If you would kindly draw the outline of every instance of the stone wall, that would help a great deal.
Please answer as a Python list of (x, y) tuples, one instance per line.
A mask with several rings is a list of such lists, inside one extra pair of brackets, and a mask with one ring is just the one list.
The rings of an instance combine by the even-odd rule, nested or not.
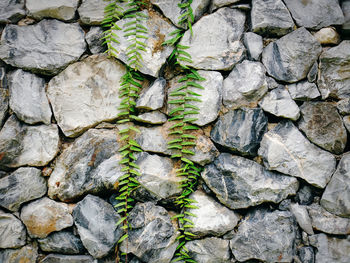
[[(186, 244), (190, 254), (199, 263), (249, 262), (350, 263), (350, 158), (348, 137), (350, 129), (350, 39), (350, 1), (324, 0), (194, 0), (192, 4), (196, 20), (192, 35), (187, 31), (180, 43), (188, 46), (194, 63), (188, 63), (207, 79), (201, 83), (205, 88), (199, 108), (197, 143), (191, 160), (204, 167), (198, 189), (191, 197), (198, 202), (198, 209), (193, 209), (195, 227), (189, 230), (199, 238)], [(0, 7), (0, 240), (0, 263), (30, 262), (57, 263), (115, 262), (114, 248), (123, 231), (116, 226), (119, 216), (114, 209), (117, 180), (121, 175), (118, 130), (122, 128), (115, 124), (119, 103), (118, 92), (121, 76), (125, 73), (126, 41), (120, 33), (119, 60), (109, 59), (103, 54), (105, 47), (101, 45), (103, 10), (107, 3), (100, 0), (0, 0)], [(138, 155), (141, 188), (136, 193), (137, 204), (130, 214), (131, 231), (128, 246), (123, 242), (119, 250), (129, 252), (131, 262), (169, 263), (177, 246), (178, 224), (170, 218), (178, 212), (172, 201), (180, 192), (180, 178), (175, 175), (176, 165), (167, 146), (169, 124), (167, 115), (173, 106), (167, 104), (169, 92), (177, 87), (181, 73), (166, 63), (173, 48), (160, 45), (176, 27), (179, 13), (176, 0), (151, 0), (154, 9), (146, 11), (150, 19), (144, 24), (150, 32), (141, 72), (148, 76), (137, 105), (140, 122), (135, 123), (142, 132), (135, 138), (145, 152)]]

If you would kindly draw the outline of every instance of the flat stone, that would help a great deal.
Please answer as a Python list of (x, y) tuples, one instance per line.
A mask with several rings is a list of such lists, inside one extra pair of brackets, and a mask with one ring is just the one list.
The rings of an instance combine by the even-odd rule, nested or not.
[(349, 115), (350, 113), (350, 96), (349, 98), (343, 99), (339, 101), (338, 101), (336, 105), (338, 110), (341, 115)]
[(164, 124), (167, 120), (167, 116), (164, 114), (158, 111), (151, 111), (153, 112), (148, 112), (138, 115), (138, 121), (141, 122), (151, 124)]
[(65, 255), (53, 254), (49, 254), (38, 263), (95, 263), (96, 261), (91, 256), (85, 255)]
[(112, 205), (100, 198), (92, 195), (87, 195), (82, 201), (78, 202), (73, 211), (74, 222), (77, 227), (80, 238), (85, 247), (94, 258), (101, 258), (107, 255), (111, 251), (112, 251), (116, 243), (123, 234), (123, 230), (121, 229), (121, 225), (117, 226), (116, 224), (121, 218), (119, 214), (114, 209)]
[(13, 168), (27, 165), (32, 166), (44, 166), (50, 162), (56, 155), (59, 149), (59, 137), (57, 125), (46, 125), (30, 126), (23, 123), (19, 122), (15, 116), (11, 115), (0, 132), (0, 151), (1, 155), (0, 162), (0, 166), (10, 167)]
[(11, 211), (18, 211), (21, 205), (26, 202), (39, 198), (46, 194), (47, 190), (46, 182), (43, 176), (41, 176), (41, 170), (35, 168), (25, 167), (21, 167), (9, 175), (4, 177), (0, 179), (0, 202), (1, 206)]
[(122, 99), (119, 96), (120, 80), (126, 71), (125, 66), (113, 58), (108, 59), (105, 55), (93, 55), (80, 62), (74, 63), (50, 81), (48, 85), (48, 97), (51, 103), (56, 120), (65, 135), (69, 137), (76, 137), (89, 128), (94, 126), (103, 121), (109, 121), (115, 119), (120, 111), (118, 108)]
[(323, 52), (320, 57), (319, 78), (317, 83), (323, 99), (330, 98), (340, 99), (349, 98), (350, 96), (349, 86), (350, 84), (350, 73), (349, 69), (350, 65), (350, 40), (344, 40), (337, 46), (329, 49)]
[(68, 254), (77, 254), (84, 253), (85, 249), (80, 238), (76, 236), (71, 232), (63, 230), (63, 231), (51, 233), (50, 235), (43, 239), (39, 239), (37, 240), (41, 250), (46, 252), (50, 252)]
[(296, 237), (297, 227), (291, 213), (284, 211), (279, 211), (269, 212), (265, 210), (255, 210), (249, 214), (240, 224), (237, 232), (230, 242), (230, 246), (233, 254), (238, 261), (245, 261), (251, 259), (256, 259), (268, 262), (292, 262), (294, 254), (294, 250)]
[(97, 26), (94, 26), (90, 28), (90, 30), (86, 33), (85, 38), (85, 39), (92, 54), (104, 53), (106, 51), (106, 47), (103, 43), (102, 37), (104, 36), (104, 33), (102, 28)]
[(264, 134), (267, 130), (268, 119), (260, 108), (256, 108), (254, 109), (241, 109), (230, 111), (220, 117), (214, 126), (211, 132), (211, 139), (216, 143), (234, 152), (238, 152), (244, 155), (256, 155), (261, 140)]
[[(25, 26), (7, 25), (2, 34), (0, 41), (0, 59), (13, 66), (39, 73), (47, 75), (54, 75), (58, 73), (70, 64), (78, 60), (84, 52), (86, 48), (86, 44), (84, 38), (84, 32), (80, 26), (76, 23), (68, 24), (55, 20), (43, 20), (36, 24)], [(35, 49), (31, 48), (32, 46), (35, 46)]]
[(212, 164), (207, 165), (202, 173), (202, 177), (209, 188), (213, 191), (220, 202), (232, 209), (240, 209), (258, 205), (267, 202), (271, 202), (278, 203), (285, 199), (290, 195), (295, 195), (299, 185), (298, 181), (294, 178), (269, 171), (257, 163), (248, 159), (226, 153), (222, 153)]
[(37, 261), (38, 254), (36, 245), (29, 245), (25, 246), (21, 247), (23, 248), (15, 249), (8, 249), (0, 250), (0, 262), (13, 263), (21, 262), (30, 263), (36, 263)]
[[(10, 213), (6, 213), (0, 210), (0, 231), (1, 235), (0, 244), (0, 248), (18, 248), (24, 246), (26, 243), (26, 230), (24, 226), (20, 220), (16, 217)], [(0, 254), (1, 256), (1, 251)], [(4, 262), (6, 261), (1, 261)]]
[(300, 28), (269, 44), (264, 50), (262, 54), (262, 61), (266, 68), (269, 75), (275, 78), (275, 79), (291, 83), (296, 82), (305, 78), (314, 63), (318, 58), (322, 50), (321, 45), (305, 28)]
[(163, 78), (158, 78), (148, 87), (147, 88), (142, 90), (136, 102), (136, 108), (141, 109), (152, 110), (156, 110), (162, 108), (164, 104), (166, 80)]
[(28, 11), (30, 17), (40, 20), (44, 18), (53, 18), (65, 21), (71, 20), (75, 17), (75, 13), (80, 0), (60, 0), (56, 1), (38, 0), (26, 0), (26, 7)]
[(286, 174), (304, 179), (309, 183), (319, 188), (324, 188), (329, 181), (335, 169), (336, 161), (334, 156), (330, 153), (320, 149), (308, 141), (294, 125), (291, 121), (282, 121), (275, 127), (265, 134), (260, 144), (260, 148), (258, 154), (263, 158), (265, 166), (270, 170), (275, 170), (280, 172)]
[(243, 42), (246, 48), (247, 48), (247, 52), (248, 58), (252, 60), (259, 61), (263, 50), (263, 40), (261, 36), (252, 32), (245, 32), (244, 35)]
[(52, 115), (50, 107), (45, 91), (45, 80), (35, 75), (25, 71), (19, 69), (10, 73), (8, 78), (9, 84), (10, 98), (9, 103), (10, 107), (19, 119), (29, 124), (33, 124), (41, 122), (47, 124), (51, 124), (51, 115)]
[(7, 115), (8, 111), (9, 97), (9, 93), (7, 84), (7, 80), (5, 68), (1, 67), (0, 68), (0, 126), (1, 128), (3, 124)]
[(37, 200), (29, 203), (23, 206), (21, 210), (20, 216), (22, 221), (25, 225), (27, 229), (29, 236), (33, 238), (45, 238), (51, 233), (55, 231), (59, 231), (65, 228), (69, 227), (73, 225), (73, 218), (70, 212), (69, 206), (67, 204), (54, 201), (46, 197)]
[(266, 75), (266, 70), (264, 66), (259, 62), (253, 62), (245, 60), (241, 63), (236, 65), (232, 71), (224, 81), (223, 84), (223, 103), (225, 107), (232, 108), (237, 108), (245, 106), (253, 107), (257, 105), (258, 100), (260, 100), (268, 90), (268, 87)]
[(322, 148), (336, 154), (340, 154), (344, 151), (347, 141), (347, 133), (342, 121), (342, 119), (337, 110), (335, 105), (331, 103), (325, 102), (304, 102), (300, 108), (302, 116), (298, 124), (299, 129), (303, 131), (309, 140)]
[(312, 0), (304, 1), (286, 0), (284, 1), (292, 15), (298, 26), (303, 27), (314, 29), (318, 29), (332, 25), (340, 25), (344, 23), (344, 17), (338, 1), (334, 0)]
[(241, 0), (212, 0), (211, 2), (210, 9), (209, 7), (210, 12), (212, 12), (221, 7), (230, 5), (240, 1)]
[(332, 44), (335, 45), (339, 44), (340, 40), (340, 36), (337, 32), (333, 27), (326, 27), (328, 28), (323, 28), (318, 31), (314, 34), (314, 36), (321, 44), (326, 45)]
[(302, 206), (298, 204), (291, 204), (290, 207), (290, 212), (295, 216), (296, 220), (299, 225), (307, 234), (312, 235), (314, 234), (313, 227), (311, 221), (311, 219), (308, 213), (306, 206)]
[(349, 133), (350, 133), (350, 116), (344, 116), (343, 118), (343, 122), (345, 126)]
[(1, 9), (0, 16), (0, 23), (15, 23), (25, 16), (26, 12), (24, 6), (24, 0), (19, 0), (15, 1), (11, 0), (2, 0), (0, 4), (0, 11)]
[(259, 34), (267, 36), (282, 36), (292, 31), (295, 25), (291, 16), (288, 10), (284, 4), (281, 0), (252, 0), (251, 20), (252, 26), (252, 31)]
[(295, 83), (288, 85), (287, 84), (287, 89), (292, 99), (300, 101), (306, 101), (310, 100), (315, 99), (321, 96), (321, 95), (315, 83), (311, 83), (308, 81), (300, 81), (302, 82)]
[(185, 33), (180, 42), (181, 45), (190, 47), (186, 50), (191, 56), (193, 63), (183, 62), (184, 65), (193, 67), (197, 69), (212, 70), (230, 70), (239, 62), (245, 58), (245, 48), (240, 40), (244, 30), (245, 18), (245, 14), (241, 11), (224, 7), (216, 12), (201, 18), (197, 23), (193, 25), (193, 35), (189, 30)]

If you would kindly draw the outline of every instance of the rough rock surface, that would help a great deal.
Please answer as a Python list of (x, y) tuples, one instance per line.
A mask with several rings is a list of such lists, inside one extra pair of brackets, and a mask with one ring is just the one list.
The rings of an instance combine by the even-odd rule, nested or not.
[(290, 212), (295, 216), (296, 220), (299, 225), (307, 234), (312, 235), (314, 234), (310, 216), (309, 217), (308, 211), (305, 206), (302, 206), (298, 204), (291, 204), (290, 207)]
[(247, 54), (249, 59), (257, 61), (260, 59), (261, 54), (263, 50), (263, 40), (261, 36), (257, 34), (250, 32), (246, 32), (248, 33), (244, 33), (244, 39), (243, 37), (244, 44), (247, 49)]
[(329, 27), (327, 28), (323, 28), (318, 31), (314, 34), (314, 36), (321, 44), (326, 45), (332, 44), (335, 45), (339, 43), (341, 39), (340, 40), (340, 36), (337, 32), (333, 27)]
[(152, 110), (156, 110), (162, 108), (164, 103), (165, 96), (165, 92), (166, 80), (163, 78), (159, 78), (154, 81), (154, 83), (147, 88), (142, 90), (136, 102), (136, 108), (141, 109)]
[(9, 97), (9, 93), (7, 85), (7, 80), (5, 68), (1, 67), (0, 68), (0, 126), (1, 128), (3, 124), (8, 111)]
[(12, 214), (6, 213), (0, 210), (0, 231), (1, 235), (0, 244), (0, 248), (16, 248), (24, 246), (26, 243), (26, 231), (24, 226), (20, 220)]
[(315, 263), (315, 256), (314, 251), (312, 247), (306, 247), (306, 246), (298, 249), (298, 256), (302, 263)]
[(337, 108), (340, 114), (343, 115), (349, 115), (350, 113), (350, 96), (349, 98), (343, 99), (339, 101), (338, 100), (337, 107)]
[(287, 89), (292, 99), (300, 101), (306, 101), (318, 98), (321, 95), (315, 83), (311, 83), (308, 81), (300, 81), (302, 82), (295, 83), (288, 85), (287, 84)]
[(164, 114), (158, 111), (151, 111), (153, 112), (148, 112), (138, 115), (138, 121), (150, 124), (164, 124), (167, 120), (167, 116)]
[(35, 263), (37, 259), (38, 256), (37, 247), (36, 245), (26, 245), (21, 248), (17, 249), (8, 249), (0, 250), (0, 262), (4, 262), (15, 263), (20, 262), (31, 263)]
[(41, 250), (45, 251), (46, 252), (50, 252), (68, 254), (77, 254), (84, 253), (85, 249), (82, 242), (79, 237), (76, 236), (71, 232), (63, 230), (59, 232), (55, 232), (43, 239), (39, 239), (37, 240)]
[(85, 255), (62, 255), (54, 254), (50, 254), (44, 258), (39, 262), (42, 263), (95, 263), (96, 261), (91, 256)]
[(28, 10), (30, 16), (36, 18), (34, 19), (53, 18), (58, 19), (66, 21), (71, 20), (75, 17), (75, 13), (80, 0), (57, 0), (53, 1), (41, 0), (26, 0), (26, 7)]
[[(78, 9), (80, 20), (83, 24), (90, 25), (100, 25), (104, 18), (104, 11), (105, 7), (110, 3), (106, 1), (92, 0), (83, 0), (80, 5)], [(119, 7), (120, 6), (122, 4), (118, 3)]]
[(89, 32), (86, 33), (85, 38), (85, 39), (92, 54), (95, 54), (102, 53), (106, 50), (106, 46), (105, 45), (101, 45), (103, 44), (103, 40), (101, 39), (103, 36), (103, 29), (99, 27), (91, 27), (89, 31)]
[(343, 122), (345, 126), (349, 133), (350, 131), (350, 116), (347, 116), (343, 117)]
[(14, 23), (18, 21), (23, 17), (25, 16), (26, 12), (24, 8), (24, 0), (19, 0), (15, 1), (11, 0), (2, 0), (0, 3), (0, 11), (1, 9), (0, 16), (0, 23)]
[(344, 16), (345, 23), (342, 25), (342, 29), (345, 34), (349, 35), (350, 31), (350, 1), (348, 0), (343, 0), (341, 4), (342, 4), (342, 9)]
[(230, 5), (240, 1), (241, 0), (213, 0), (211, 1), (210, 10), (211, 12), (221, 7)]
[(317, 61), (316, 61), (311, 68), (307, 76), (307, 80), (310, 82), (316, 82), (318, 73), (318, 65)]

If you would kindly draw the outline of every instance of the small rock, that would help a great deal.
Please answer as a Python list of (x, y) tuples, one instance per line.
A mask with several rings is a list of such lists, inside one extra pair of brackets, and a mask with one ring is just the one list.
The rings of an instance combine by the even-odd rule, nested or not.
[(295, 216), (296, 220), (301, 228), (307, 233), (310, 235), (313, 235), (314, 233), (312, 226), (310, 217), (308, 213), (308, 211), (305, 206), (303, 206), (296, 204), (291, 204), (290, 209), (291, 213)]
[(282, 211), (289, 211), (290, 209), (290, 205), (291, 207), (292, 201), (290, 199), (286, 199), (284, 200), (279, 204), (278, 209)]
[(268, 85), (268, 89), (270, 90), (280, 87), (280, 84), (277, 82), (276, 81), (274, 78), (270, 77), (267, 76), (266, 78)]
[(337, 107), (337, 108), (340, 114), (343, 115), (349, 115), (350, 113), (350, 98), (345, 98), (347, 99), (343, 99), (339, 101), (338, 100)]
[(350, 133), (350, 116), (344, 116), (343, 118), (343, 122), (345, 126), (349, 133)]
[(102, 38), (104, 35), (103, 29), (101, 27), (95, 26), (97, 27), (91, 27), (89, 31), (89, 32), (86, 33), (85, 38), (85, 39), (92, 54), (104, 53), (106, 49), (106, 47), (107, 46), (103, 45), (103, 41)]
[(318, 65), (317, 61), (316, 61), (311, 68), (307, 76), (307, 80), (310, 82), (316, 82), (318, 73)]
[[(0, 210), (0, 231), (1, 235), (0, 244), (0, 248), (16, 248), (24, 246), (26, 243), (26, 230), (24, 226), (20, 220), (12, 214), (6, 213)], [(0, 260), (1, 258), (1, 250), (0, 252)], [(5, 261), (0, 261), (3, 262), (7, 262)]]
[(59, 232), (55, 232), (51, 234), (47, 237), (43, 239), (39, 239), (37, 240), (39, 244), (41, 250), (45, 251), (46, 252), (51, 252), (67, 254), (77, 254), (84, 253), (85, 249), (80, 239), (72, 233), (68, 231), (61, 231)]
[(95, 263), (96, 261), (91, 256), (85, 255), (63, 255), (53, 254), (49, 254), (38, 263)]
[(247, 49), (247, 54), (249, 59), (257, 61), (261, 60), (260, 59), (261, 54), (263, 50), (263, 40), (261, 36), (251, 32), (246, 32), (248, 33), (244, 33), (243, 43)]
[(24, 6), (24, 0), (19, 0), (15, 1), (11, 0), (2, 0), (0, 3), (0, 11), (1, 9), (0, 16), (0, 23), (14, 23), (18, 22), (21, 18), (25, 16), (26, 12)]
[(297, 202), (301, 205), (309, 205), (313, 202), (314, 198), (314, 195), (310, 186), (306, 185), (305, 185), (301, 187), (300, 188), (297, 193), (295, 198)]
[(162, 108), (164, 103), (165, 96), (165, 92), (166, 80), (163, 78), (157, 78), (154, 83), (147, 88), (142, 90), (136, 102), (136, 108), (141, 109), (152, 110), (156, 110)]
[(221, 7), (230, 5), (240, 1), (241, 0), (212, 0), (209, 10), (211, 11), (209, 12), (212, 12)]
[(312, 248), (313, 247), (302, 247), (298, 249), (298, 256), (302, 263), (315, 263), (315, 257), (314, 252)]
[(61, 20), (66, 21), (72, 20), (75, 16), (76, 10), (80, 0), (60, 0), (56, 1), (36, 0), (26, 0), (26, 7), (29, 13), (29, 16), (34, 18), (40, 20), (44, 18), (53, 18)]
[(344, 16), (345, 23), (342, 25), (342, 29), (344, 34), (349, 35), (350, 31), (350, 1), (348, 0), (343, 0), (341, 4), (342, 4), (342, 9)]
[(340, 36), (337, 32), (333, 27), (329, 27), (327, 28), (323, 28), (318, 31), (314, 34), (314, 36), (321, 44), (325, 45), (332, 44), (336, 45), (339, 44), (340, 40)]
[(0, 126), (1, 128), (3, 124), (8, 113), (9, 95), (9, 93), (7, 85), (7, 79), (5, 69), (6, 68), (0, 67)]
[(28, 263), (36, 263), (37, 261), (38, 254), (36, 245), (28, 245), (18, 249), (10, 249), (0, 250), (0, 262), (13, 263), (23, 263), (21, 262)]
[(287, 89), (292, 99), (300, 101), (306, 101), (311, 100), (317, 98), (321, 95), (315, 83), (311, 83), (308, 81), (300, 81), (302, 82), (295, 83), (288, 85), (287, 84)]
[(164, 124), (167, 120), (167, 116), (164, 114), (158, 111), (151, 111), (153, 112), (148, 112), (138, 115), (138, 121), (141, 122), (151, 124)]
[[(82, 0), (82, 1), (78, 9), (78, 11), (80, 18), (81, 23), (87, 25), (99, 25), (101, 24), (103, 20), (105, 15), (104, 11), (105, 7), (110, 3), (108, 1), (92, 0)], [(126, 4), (123, 5), (122, 3), (118, 3), (117, 2), (118, 6), (122, 7), (122, 12)]]

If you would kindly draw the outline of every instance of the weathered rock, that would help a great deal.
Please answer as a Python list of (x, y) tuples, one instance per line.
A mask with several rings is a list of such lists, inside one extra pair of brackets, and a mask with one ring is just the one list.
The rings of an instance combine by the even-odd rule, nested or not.
[(320, 203), (325, 209), (334, 214), (341, 216), (350, 217), (350, 190), (349, 192), (350, 186), (350, 153), (348, 153), (343, 155), (343, 156), (339, 163), (336, 171), (332, 177), (323, 194)]
[(253, 0), (252, 3), (251, 17), (252, 29), (253, 32), (263, 35), (272, 36), (282, 36), (292, 31), (295, 25), (291, 16), (288, 10), (282, 1), (283, 0)]
[(233, 254), (239, 262), (251, 259), (257, 259), (269, 262), (292, 262), (294, 251), (297, 227), (290, 212), (280, 211), (268, 212), (265, 210), (255, 210), (241, 222), (238, 228), (238, 231), (230, 242), (230, 246)]
[(295, 83), (288, 85), (287, 84), (287, 89), (292, 99), (302, 101), (306, 101), (314, 99), (320, 96), (321, 95), (315, 83), (311, 83), (308, 81), (300, 81), (302, 82)]
[(291, 83), (299, 81), (306, 77), (313, 64), (317, 59), (322, 50), (321, 45), (305, 28), (300, 28), (269, 44), (264, 50), (262, 54), (262, 61), (266, 68), (269, 75), (279, 80)]
[(302, 247), (298, 249), (298, 256), (302, 263), (315, 263), (315, 257), (314, 252), (312, 247)]
[(324, 188), (329, 181), (335, 169), (336, 161), (332, 154), (321, 149), (310, 143), (294, 125), (291, 121), (281, 121), (275, 128), (264, 134), (258, 154), (263, 157), (265, 166), (269, 169), (278, 171), (282, 173), (301, 178), (313, 185), (320, 188)]
[(107, 255), (114, 247), (117, 242), (123, 234), (123, 230), (121, 229), (121, 225), (117, 226), (116, 224), (121, 217), (113, 208), (109, 203), (98, 197), (91, 195), (87, 195), (83, 200), (79, 202), (73, 211), (74, 222), (77, 227), (80, 238), (85, 247), (94, 258), (101, 258)]
[(151, 111), (153, 112), (148, 112), (138, 115), (138, 121), (150, 124), (164, 124), (167, 120), (167, 116), (164, 114), (158, 111)]
[(129, 214), (129, 222), (131, 226), (129, 233), (128, 247), (126, 247), (126, 241), (122, 242), (120, 249), (123, 252), (130, 252), (144, 262), (156, 262), (169, 263), (171, 260), (178, 244), (176, 238), (178, 235), (176, 228), (172, 223), (169, 214), (163, 207), (157, 206), (150, 202), (138, 203)]
[(319, 29), (331, 25), (340, 25), (344, 23), (344, 17), (341, 9), (337, 0), (314, 0), (302, 1), (286, 0), (284, 1), (292, 15), (298, 26), (315, 29)]
[(193, 25), (193, 36), (189, 30), (186, 32), (180, 42), (180, 45), (188, 46), (191, 47), (186, 50), (192, 57), (192, 63), (184, 62), (183, 63), (198, 69), (211, 70), (231, 70), (233, 66), (242, 60), (245, 56), (245, 48), (240, 40), (244, 30), (245, 14), (240, 11), (224, 7), (216, 12), (201, 18), (197, 23)]
[(309, 205), (313, 202), (314, 198), (314, 195), (312, 190), (310, 186), (308, 185), (304, 185), (300, 187), (297, 194), (296, 195), (295, 200), (301, 205)]
[(29, 16), (34, 18), (40, 20), (44, 18), (53, 18), (66, 21), (72, 20), (75, 16), (75, 12), (79, 3), (79, 0), (58, 0), (54, 1), (40, 0), (26, 0), (26, 7), (28, 10)]
[(345, 21), (342, 26), (343, 33), (349, 35), (350, 31), (350, 1), (348, 0), (343, 0), (341, 3), (342, 10), (344, 15), (344, 21)]
[(49, 254), (38, 263), (95, 263), (96, 261), (91, 256), (85, 255), (65, 255), (53, 254)]
[(63, 201), (72, 201), (88, 193), (99, 193), (108, 190), (114, 189), (114, 184), (122, 174), (119, 162), (122, 158), (118, 153), (119, 145), (117, 131), (113, 130), (97, 129), (90, 129), (75, 141), (74, 143), (64, 150), (57, 160), (56, 165), (49, 179), (48, 184), (49, 189), (48, 194), (51, 198), (57, 198)]
[(247, 49), (247, 54), (249, 59), (257, 61), (261, 60), (260, 59), (261, 54), (263, 50), (263, 40), (261, 36), (251, 32), (246, 32), (248, 33), (244, 33), (243, 43)]
[[(84, 36), (84, 32), (78, 24), (68, 24), (55, 20), (43, 20), (36, 24), (23, 27), (15, 25), (7, 25), (2, 34), (0, 41), (0, 59), (13, 66), (47, 75), (55, 75), (71, 63), (79, 59), (84, 52), (86, 47)], [(35, 46), (35, 49), (31, 48), (32, 46)]]
[(316, 61), (311, 68), (308, 74), (307, 75), (307, 80), (310, 82), (316, 82), (318, 73), (318, 65), (317, 61)]
[(345, 126), (349, 133), (350, 133), (350, 116), (344, 116), (343, 118), (343, 122)]
[(64, 203), (56, 202), (46, 197), (37, 200), (23, 206), (20, 216), (22, 221), (25, 225), (27, 229), (28, 233), (30, 237), (44, 238), (54, 231), (59, 231), (65, 228), (69, 227), (73, 225), (73, 218), (69, 210), (70, 210), (68, 205)]
[(301, 206), (297, 204), (291, 204), (290, 209), (291, 213), (295, 216), (296, 220), (301, 228), (307, 233), (310, 235), (313, 235), (314, 233), (312, 225), (310, 215), (309, 217), (308, 211), (305, 206)]
[(11, 0), (4, 0), (0, 2), (0, 11), (1, 9), (0, 16), (0, 23), (15, 23), (25, 16), (26, 12), (24, 6), (24, 0), (19, 0), (15, 1)]
[(298, 181), (294, 178), (268, 171), (262, 166), (257, 163), (245, 158), (228, 154), (229, 153), (222, 153), (212, 164), (207, 165), (202, 173), (202, 177), (207, 185), (215, 194), (220, 201), (222, 203), (232, 209), (236, 209), (245, 208), (263, 203), (264, 202), (271, 202), (278, 203), (289, 196), (295, 194), (299, 186)]
[(0, 126), (1, 128), (3, 124), (8, 111), (9, 97), (9, 93), (7, 85), (7, 80), (5, 68), (1, 67), (0, 68)]
[(164, 103), (165, 96), (165, 92), (166, 80), (163, 78), (159, 78), (151, 85), (147, 88), (142, 90), (139, 97), (136, 102), (136, 108), (140, 109), (155, 110), (162, 108)]
[(89, 31), (89, 32), (86, 33), (85, 38), (85, 39), (92, 54), (94, 54), (103, 53), (106, 49), (106, 47), (103, 43), (102, 37), (104, 36), (103, 29), (100, 27), (96, 27), (91, 27)]
[(0, 250), (0, 262), (13, 263), (25, 262), (26, 263), (34, 263), (38, 262), (36, 261), (38, 256), (37, 247), (36, 245), (28, 245), (18, 249), (10, 249)]
[[(100, 25), (102, 22), (104, 18), (104, 11), (105, 7), (110, 3), (108, 1), (90, 0), (83, 0), (80, 5), (78, 9), (79, 17), (80, 15), (80, 20), (82, 24), (91, 25)], [(124, 7), (125, 5), (120, 4), (122, 3), (117, 3), (119, 7)]]
[(350, 96), (349, 98), (343, 99), (339, 101), (338, 100), (337, 106), (336, 104), (338, 110), (341, 115), (349, 115), (350, 113)]
[(219, 118), (211, 132), (211, 138), (214, 142), (223, 146), (234, 152), (238, 152), (244, 155), (256, 155), (259, 145), (264, 133), (267, 131), (267, 127), (268, 121), (262, 110), (259, 107), (254, 109), (240, 109), (229, 112)]
[(84, 253), (85, 249), (83, 245), (81, 240), (71, 232), (67, 231), (62, 231), (58, 232), (55, 232), (51, 234), (47, 237), (43, 239), (39, 239), (37, 240), (41, 250), (47, 252), (51, 252), (67, 254), (77, 254)]
[(223, 85), (223, 103), (226, 107), (233, 108), (238, 108), (244, 106), (255, 106), (258, 100), (262, 98), (268, 89), (266, 74), (266, 71), (263, 65), (259, 62), (244, 61), (241, 63), (236, 65), (228, 77), (224, 80)]
[(348, 69), (350, 66), (350, 40), (344, 40), (337, 46), (327, 50), (322, 53), (320, 57), (319, 75), (318, 82), (318, 86), (323, 98), (324, 99), (329, 97), (339, 99), (350, 98), (349, 84), (350, 86), (350, 72)]
[(24, 246), (26, 243), (26, 231), (24, 226), (20, 220), (12, 214), (6, 213), (0, 210), (0, 231), (1, 235), (0, 244), (0, 248), (16, 248)]
[(8, 77), (9, 83), (10, 100), (9, 101), (10, 107), (19, 119), (27, 123), (32, 124), (42, 122), (46, 124), (50, 124), (52, 115), (50, 107), (45, 91), (45, 80), (35, 75), (24, 71), (20, 69), (12, 72)]
[(69, 66), (68, 68), (55, 77), (50, 80), (48, 87), (48, 96), (51, 103), (56, 120), (65, 135), (69, 137), (76, 137), (87, 129), (94, 126), (103, 121), (107, 121), (115, 119), (120, 111), (118, 108), (122, 99), (119, 96), (120, 80), (126, 71), (125, 67), (121, 63), (114, 59), (109, 59), (105, 56), (101, 55), (93, 55), (82, 61)]
[[(190, 114), (186, 115), (186, 118), (197, 118), (197, 120), (192, 123), (203, 126), (215, 120), (219, 113), (221, 105), (222, 97), (222, 92), (223, 78), (221, 73), (213, 71), (208, 71), (198, 70), (199, 75), (207, 80), (201, 81), (196, 82), (205, 88), (202, 90), (195, 87), (189, 87), (188, 89), (196, 93), (200, 94), (200, 102), (196, 101), (191, 101), (191, 105), (193, 105), (199, 108), (198, 114)], [(172, 79), (169, 83), (170, 88), (168, 90), (168, 113), (179, 106), (176, 104), (170, 104), (169, 101), (179, 99), (181, 98), (177, 96), (171, 96), (171, 93), (178, 88), (184, 85), (178, 82), (182, 75), (180, 75)]]
[(35, 166), (43, 166), (50, 162), (56, 155), (58, 151), (59, 138), (57, 125), (47, 125), (29, 126), (18, 121), (16, 117), (13, 114), (6, 122), (0, 133), (0, 149), (1, 155), (0, 162), (0, 166), (11, 167), (18, 167), (26, 165)]
[(210, 9), (209, 7), (210, 12), (212, 12), (221, 7), (230, 5), (240, 1), (241, 0), (212, 0), (211, 2)]
[(6, 208), (12, 211), (18, 211), (21, 205), (22, 204), (31, 200), (39, 198), (46, 194), (47, 190), (46, 182), (39, 169), (26, 167), (21, 167), (9, 175), (0, 179), (0, 202), (1, 206)]
[(322, 44), (326, 45), (331, 44), (335, 44), (333, 45), (339, 44), (340, 40), (340, 36), (337, 32), (333, 27), (329, 27), (327, 28), (323, 28), (318, 31), (314, 34), (314, 37)]
[(278, 88), (274, 89), (267, 93), (259, 103), (259, 105), (263, 110), (272, 114), (279, 117), (288, 118), (293, 120), (297, 120), (300, 116), (300, 111), (298, 106), (291, 97), (288, 91), (285, 87), (281, 86)]

